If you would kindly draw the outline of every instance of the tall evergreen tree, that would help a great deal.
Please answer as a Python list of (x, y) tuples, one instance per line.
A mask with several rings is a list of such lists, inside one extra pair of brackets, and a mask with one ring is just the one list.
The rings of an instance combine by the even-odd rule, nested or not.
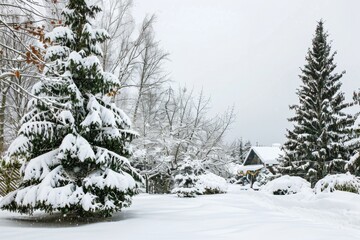
[(111, 100), (116, 89), (120, 84), (117, 78), (113, 75), (103, 71), (98, 57), (102, 54), (99, 44), (107, 39), (108, 35), (104, 30), (91, 28), (90, 20), (101, 10), (97, 5), (91, 5), (87, 0), (69, 0), (67, 6), (62, 13), (65, 19), (64, 26), (57, 26), (45, 36), (44, 46), (47, 50), (44, 58), (47, 63), (44, 70), (44, 78), (33, 88), (34, 100), (30, 103), (29, 111), (22, 120), (22, 126), (16, 139), (11, 145), (5, 157), (9, 161), (19, 159), (24, 162), (22, 169), (23, 178), (20, 187), (6, 196), (0, 203), (0, 208), (23, 213), (31, 213), (35, 210), (41, 210), (49, 212), (59, 211), (63, 213), (73, 213), (83, 216), (108, 216), (131, 203), (131, 197), (135, 192), (137, 181), (142, 179), (132, 167), (127, 159), (130, 153), (129, 143), (133, 138), (135, 133), (131, 131), (129, 119), (121, 109), (117, 108)]
[(295, 116), (288, 120), (294, 123), (294, 130), (287, 130), (287, 141), (284, 145), (283, 149), (285, 154), (282, 164), (282, 168), (283, 172), (304, 177), (314, 184), (317, 181), (329, 173), (342, 172), (345, 164), (345, 160), (349, 158), (349, 151), (344, 143), (347, 139), (349, 130), (353, 122), (353, 118), (349, 115), (345, 114), (344, 110), (350, 104), (344, 103), (344, 94), (340, 89), (342, 85), (340, 81), (344, 73), (334, 73), (336, 66), (334, 59), (336, 52), (331, 53), (331, 45), (328, 39), (328, 34), (324, 30), (322, 19), (317, 25), (315, 35), (312, 41), (312, 46), (308, 51), (306, 58), (306, 63), (301, 72), (300, 78), (303, 83), (297, 91), (299, 98), (299, 104), (290, 106), (290, 109), (295, 110)]

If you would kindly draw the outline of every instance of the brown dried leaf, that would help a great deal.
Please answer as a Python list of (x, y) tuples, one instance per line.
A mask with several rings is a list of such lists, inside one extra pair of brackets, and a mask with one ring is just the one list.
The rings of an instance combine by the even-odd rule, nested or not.
[(20, 78), (20, 73), (17, 69), (14, 73), (14, 75), (18, 78)]

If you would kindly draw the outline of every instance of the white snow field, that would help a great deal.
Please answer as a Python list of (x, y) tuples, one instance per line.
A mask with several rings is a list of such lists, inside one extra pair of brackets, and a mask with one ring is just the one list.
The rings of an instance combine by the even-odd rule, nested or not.
[(175, 195), (153, 195), (141, 194), (133, 198), (133, 205), (129, 208), (109, 219), (99, 222), (73, 222), (55, 215), (45, 217), (38, 214), (31, 218), (8, 212), (0, 212), (0, 240), (16, 240), (20, 239), (39, 240), (43, 239), (60, 240), (84, 239), (88, 240), (129, 239), (154, 239), (161, 240), (184, 239), (225, 239), (308, 240), (353, 240), (360, 239), (360, 195), (344, 192), (312, 194), (299, 194), (283, 196), (273, 196), (264, 192), (240, 191), (238, 185), (231, 185), (227, 194), (200, 196), (193, 198), (179, 198)]

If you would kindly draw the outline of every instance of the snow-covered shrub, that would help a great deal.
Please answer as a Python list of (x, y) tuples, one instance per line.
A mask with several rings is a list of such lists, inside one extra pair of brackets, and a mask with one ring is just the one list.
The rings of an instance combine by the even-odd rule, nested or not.
[(176, 187), (171, 191), (181, 197), (195, 197), (195, 195), (224, 193), (227, 189), (227, 184), (226, 180), (222, 177), (208, 171), (204, 170), (202, 162), (199, 160), (190, 160), (189, 158), (184, 161), (179, 170), (179, 174), (175, 176)]
[(225, 193), (227, 190), (227, 183), (225, 179), (224, 178), (214, 174), (210, 172), (206, 172), (206, 173), (199, 175), (198, 178), (196, 185), (200, 194), (214, 194)]
[(155, 140), (150, 138), (140, 137), (139, 139), (135, 139), (134, 148), (134, 152), (131, 159), (132, 161), (132, 166), (139, 170), (144, 177), (145, 183), (145, 188), (147, 193), (156, 194), (161, 194), (170, 193), (173, 182), (173, 179), (171, 175), (171, 164), (172, 157), (167, 156), (166, 152), (163, 148), (159, 147)]
[(259, 173), (256, 177), (256, 181), (257, 182), (253, 183), (260, 187), (266, 184), (270, 181), (271, 181), (280, 176), (280, 174), (274, 174), (271, 172), (266, 168), (262, 168)]
[(196, 183), (198, 180), (198, 176), (195, 175), (195, 169), (194, 162), (185, 159), (179, 169), (179, 174), (175, 176), (175, 180), (176, 186), (171, 192), (176, 194), (180, 197), (195, 197), (199, 192), (198, 188), (196, 187)]
[(317, 182), (314, 188), (315, 193), (326, 192), (332, 192), (337, 190), (342, 191), (351, 192), (360, 194), (360, 178), (355, 176), (348, 173), (349, 174), (341, 174), (329, 175), (325, 177)]
[(301, 177), (284, 175), (284, 176), (280, 177), (269, 182), (261, 188), (261, 191), (263, 191), (276, 195), (287, 195), (299, 193), (305, 191), (311, 191), (310, 183)]

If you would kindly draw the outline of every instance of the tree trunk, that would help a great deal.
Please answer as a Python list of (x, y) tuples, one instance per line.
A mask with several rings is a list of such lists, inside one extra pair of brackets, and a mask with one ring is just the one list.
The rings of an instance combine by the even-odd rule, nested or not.
[(141, 85), (139, 91), (139, 92), (135, 106), (133, 117), (133, 123), (135, 126), (137, 115), (138, 110), (140, 103), (140, 101), (142, 96), (142, 92), (143, 90)]
[(9, 87), (7, 87), (2, 93), (1, 97), (0, 114), (0, 153), (4, 153), (3, 152), (5, 149), (5, 140), (4, 136), (5, 122), (5, 113), (6, 105), (7, 93), (9, 89)]
[(145, 174), (145, 183), (146, 193), (149, 193), (149, 179), (147, 174)]

